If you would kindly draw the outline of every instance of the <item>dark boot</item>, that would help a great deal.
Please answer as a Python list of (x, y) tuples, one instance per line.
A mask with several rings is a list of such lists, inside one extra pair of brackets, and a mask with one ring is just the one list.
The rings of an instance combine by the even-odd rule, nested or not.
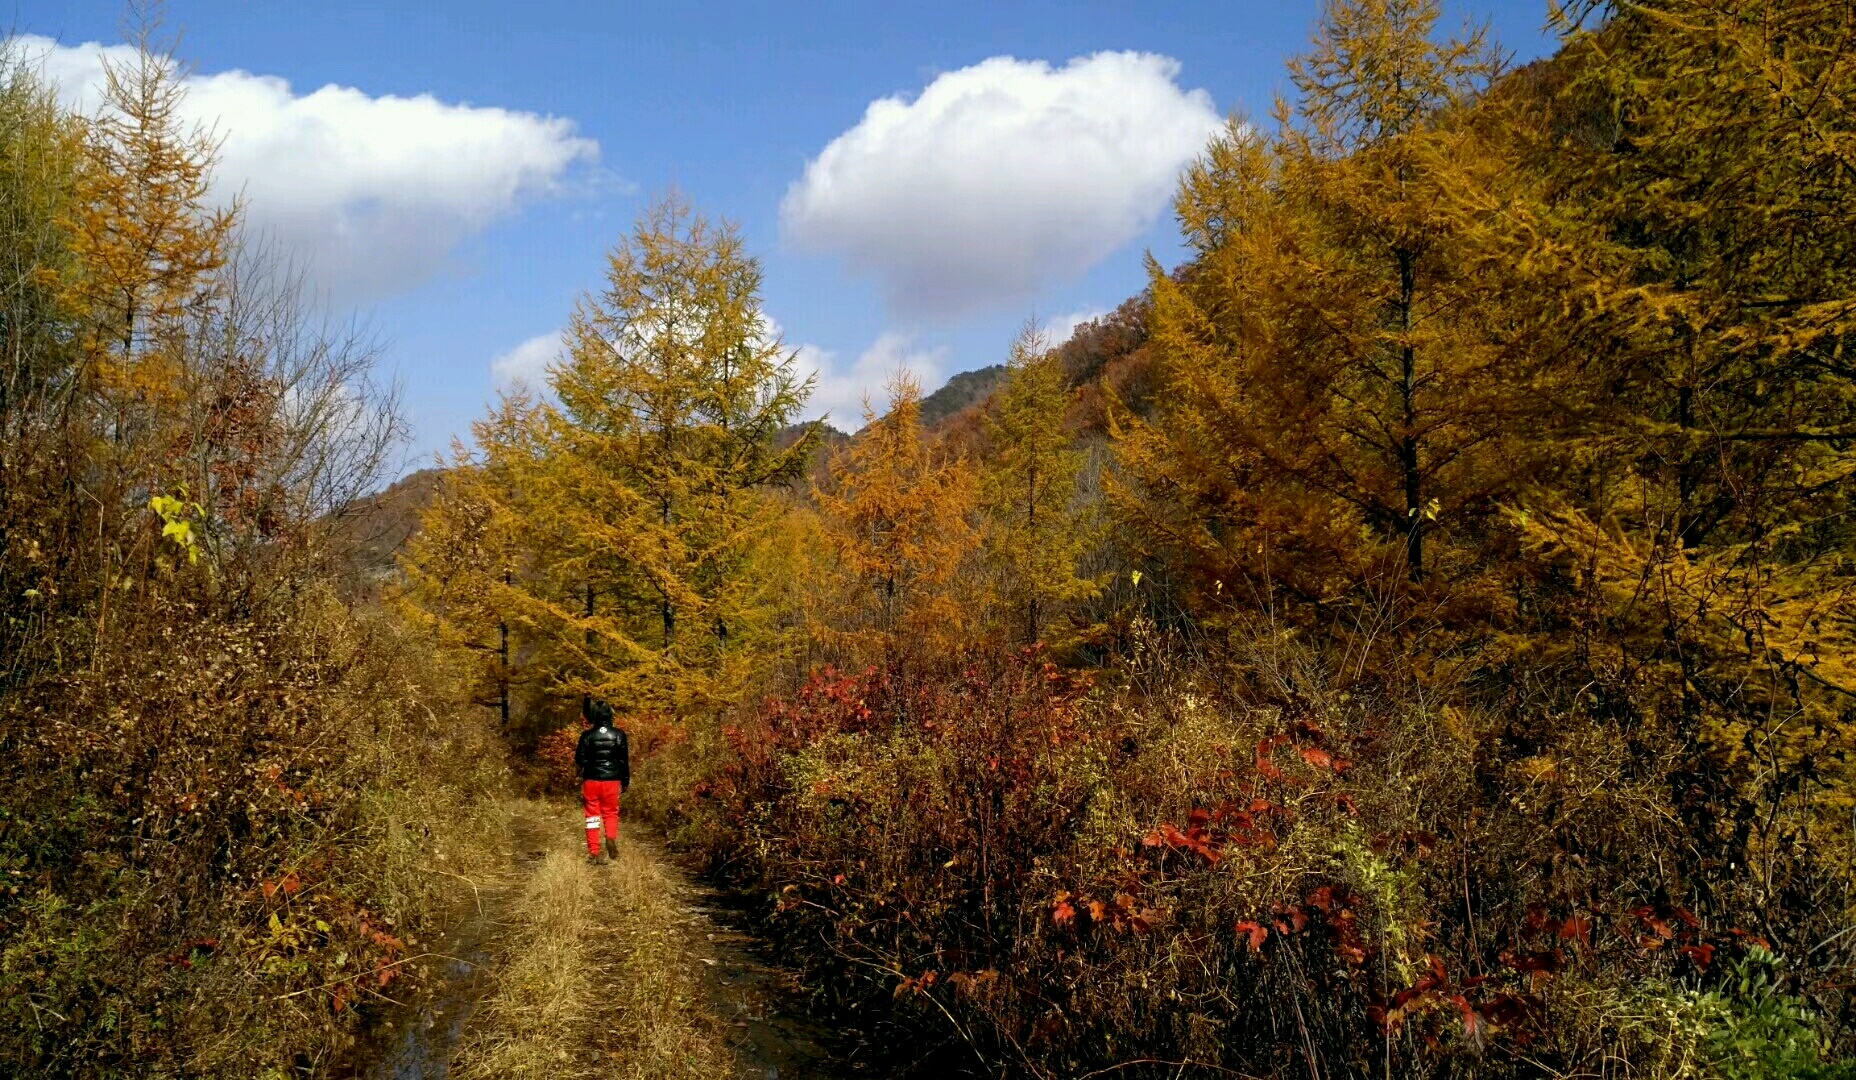
[(589, 856), (589, 862), (595, 865), (604, 865), (609, 861), (607, 855), (603, 852)]
[(610, 858), (616, 860), (618, 856), (618, 844), (615, 836), (608, 835), (604, 837), (604, 853)]

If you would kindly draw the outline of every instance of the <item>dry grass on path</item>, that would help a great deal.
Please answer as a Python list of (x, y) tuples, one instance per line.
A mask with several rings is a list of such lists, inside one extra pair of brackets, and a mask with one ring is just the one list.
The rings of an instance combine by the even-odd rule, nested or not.
[(549, 847), (510, 906), (492, 993), (475, 1014), (458, 1057), (459, 1074), (469, 1080), (536, 1080), (594, 1076), (624, 1080), (726, 1080), (737, 1072), (722, 1026), (704, 1010), (696, 959), (686, 953), (676, 922), (679, 913), (665, 869), (637, 846), (624, 843), (615, 865), (589, 866), (573, 819), (558, 806), (535, 804), (518, 811), (544, 820)]

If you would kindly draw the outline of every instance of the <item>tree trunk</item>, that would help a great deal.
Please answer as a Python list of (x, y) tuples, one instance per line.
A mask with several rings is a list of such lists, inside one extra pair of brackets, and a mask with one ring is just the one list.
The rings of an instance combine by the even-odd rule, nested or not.
[[(510, 691), (510, 638), (508, 622), (504, 619), (499, 621), (499, 692), (500, 730), (505, 733), (509, 732), (511, 716)], [(506, 570), (503, 576), (503, 583), (506, 588), (511, 584), (511, 574)]]
[(1423, 545), (1425, 526), (1416, 424), (1415, 394), (1416, 390), (1415, 351), (1409, 340), (1415, 294), (1415, 258), (1411, 252), (1399, 251), (1398, 256), (1400, 279), (1398, 310), (1402, 340), (1400, 348), (1402, 413), (1403, 430), (1399, 451), (1406, 508), (1408, 574), (1413, 583), (1423, 579)]

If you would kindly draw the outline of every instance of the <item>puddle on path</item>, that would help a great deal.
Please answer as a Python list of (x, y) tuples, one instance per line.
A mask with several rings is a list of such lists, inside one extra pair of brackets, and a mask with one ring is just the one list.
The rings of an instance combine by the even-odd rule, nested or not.
[(449, 1074), (449, 1059), (475, 1006), (485, 992), (492, 958), (490, 913), (495, 899), (485, 891), (481, 906), (468, 914), (438, 951), (446, 957), (431, 991), (379, 1036), (383, 1047), (375, 1065), (360, 1074), (371, 1080), (443, 1080)]
[[(348, 1075), (359, 1080), (446, 1080), (450, 1072), (450, 1062), (475, 1007), (487, 995), (494, 964), (498, 919), (511, 884), (501, 883), (493, 887), (473, 888), (473, 895), (433, 953), (442, 958), (425, 991), (404, 1008), (384, 1019), (364, 1045), (369, 1048), (358, 1058), (364, 1063)], [(544, 825), (519, 812), (511, 823), (516, 865), (517, 878), (545, 854), (541, 838)]]

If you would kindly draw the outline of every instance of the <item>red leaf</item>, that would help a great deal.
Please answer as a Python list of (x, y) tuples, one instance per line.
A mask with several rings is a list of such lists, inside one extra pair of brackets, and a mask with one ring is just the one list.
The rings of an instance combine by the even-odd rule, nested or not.
[(1191, 850), (1205, 858), (1208, 863), (1216, 864), (1223, 856), (1208, 843), (1209, 835), (1204, 828), (1195, 826), (1190, 833), (1181, 832), (1178, 828), (1170, 823), (1162, 823), (1142, 841), (1148, 846)]
[(1590, 948), (1590, 940), (1591, 922), (1589, 918), (1576, 915), (1571, 915), (1559, 924), (1558, 933), (1561, 938), (1576, 942), (1586, 948)]
[(284, 878), (280, 884), (281, 887), (286, 894), (293, 896), (302, 889), (302, 885), (296, 873), (292, 871)]
[(1292, 932), (1300, 932), (1308, 926), (1308, 917), (1306, 911), (1300, 906), (1286, 906), (1278, 904), (1273, 907), (1273, 914), (1277, 916), (1273, 921), (1279, 933), (1286, 935)]
[(1679, 950), (1700, 968), (1704, 970), (1709, 968), (1715, 948), (1712, 944), (1705, 944), (1686, 946)]
[(1309, 764), (1316, 767), (1325, 769), (1332, 768), (1334, 758), (1327, 751), (1314, 747), (1303, 747), (1300, 752), (1300, 756)]
[(268, 880), (261, 881), (261, 889), (266, 900), (268, 901), (274, 898), (278, 888), (276, 883)]
[(1518, 973), (1545, 972), (1550, 974), (1557, 973), (1561, 968), (1564, 958), (1556, 951), (1537, 951), (1520, 953), (1504, 952), (1501, 958), (1510, 968)]
[(1249, 949), (1253, 954), (1260, 951), (1269, 933), (1268, 929), (1253, 921), (1245, 920), (1236, 923), (1235, 930), (1248, 938)]
[(1526, 997), (1514, 994), (1506, 993), (1495, 996), (1493, 1000), (1482, 1008), (1481, 1012), (1491, 1022), (1505, 1026), (1513, 1026), (1526, 1019), (1533, 1007), (1533, 1002)]
[(1285, 739), (1281, 735), (1260, 741), (1255, 750), (1255, 766), (1260, 775), (1269, 780), (1281, 780), (1284, 775), (1281, 769), (1270, 761), (1269, 756)]
[(1457, 1005), (1463, 1017), (1465, 1037), (1474, 1040), (1479, 1040), (1483, 1034), (1484, 1027), (1486, 1022), (1479, 1012), (1461, 995), (1452, 995), (1449, 1000)]
[[(1430, 971), (1427, 977), (1435, 981), (1430, 984), (1438, 986), (1447, 985), (1449, 980), (1442, 959), (1434, 955), (1428, 955), (1427, 959)], [(1425, 985), (1422, 978), (1419, 985)]]
[(1059, 900), (1053, 907), (1052, 915), (1053, 923), (1059, 926), (1065, 926), (1071, 924), (1076, 914), (1074, 907), (1066, 900)]
[(846, 879), (845, 875), (843, 873), (839, 873), (833, 876), (832, 883), (835, 885), (843, 885)]

